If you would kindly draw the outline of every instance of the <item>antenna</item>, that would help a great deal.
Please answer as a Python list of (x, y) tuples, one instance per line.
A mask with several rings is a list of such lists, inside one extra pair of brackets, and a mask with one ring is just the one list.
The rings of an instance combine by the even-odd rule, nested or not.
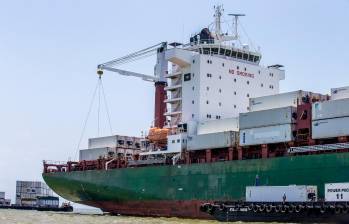
[(233, 16), (234, 18), (233, 25), (234, 23), (235, 29), (234, 39), (238, 39), (239, 38), (238, 31), (238, 18), (246, 15), (244, 14), (228, 14), (229, 16)]
[(222, 14), (224, 11), (223, 6), (221, 5), (216, 5), (218, 6), (214, 6), (215, 12), (214, 16), (215, 18), (215, 32), (217, 36), (220, 36), (221, 34), (221, 18)]

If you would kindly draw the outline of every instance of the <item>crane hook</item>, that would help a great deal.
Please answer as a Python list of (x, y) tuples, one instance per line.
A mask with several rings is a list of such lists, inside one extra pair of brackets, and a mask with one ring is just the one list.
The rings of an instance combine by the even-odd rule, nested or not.
[(100, 80), (103, 74), (103, 70), (102, 69), (98, 69), (97, 72), (97, 73), (99, 77)]

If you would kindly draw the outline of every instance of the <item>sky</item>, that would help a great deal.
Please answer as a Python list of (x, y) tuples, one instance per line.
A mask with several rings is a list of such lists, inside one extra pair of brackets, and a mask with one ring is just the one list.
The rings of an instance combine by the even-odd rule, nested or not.
[[(188, 42), (190, 36), (213, 21), (213, 5), (224, 4), (225, 13), (244, 13), (248, 16), (241, 19), (243, 25), (254, 45), (262, 47), (262, 65), (279, 64), (285, 65), (286, 78), (281, 84), (281, 92), (303, 89), (316, 92), (327, 93), (334, 87), (349, 86), (349, 72), (344, 66), (348, 63), (349, 41), (349, 0), (320, 1), (316, 0), (263, 0), (228, 0), (224, 1), (194, 0), (146, 0), (109, 1), (105, 0), (14, 0), (8, 1), (0, 0), (0, 165), (0, 191), (6, 191), (7, 195), (14, 200), (16, 180), (41, 180), (42, 160), (64, 161), (75, 158), (76, 152), (83, 125), (97, 80), (96, 69), (97, 64), (116, 58), (163, 41)], [(153, 104), (154, 92), (153, 83), (105, 72), (103, 83), (109, 108), (113, 134), (138, 135), (150, 127), (153, 117)], [(95, 104), (88, 121), (81, 148), (87, 147), (87, 138), (97, 136), (97, 107)], [(129, 65), (127, 69), (152, 75), (155, 58), (151, 58)], [(101, 109), (101, 135), (110, 135), (105, 110)]]

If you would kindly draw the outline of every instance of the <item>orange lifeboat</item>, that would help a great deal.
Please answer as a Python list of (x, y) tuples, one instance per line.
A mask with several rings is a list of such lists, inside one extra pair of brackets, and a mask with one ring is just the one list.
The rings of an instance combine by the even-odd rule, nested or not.
[(169, 129), (165, 128), (159, 128), (153, 127), (155, 128), (150, 128), (148, 136), (148, 138), (151, 142), (161, 144), (166, 144), (167, 142), (167, 136), (169, 132)]

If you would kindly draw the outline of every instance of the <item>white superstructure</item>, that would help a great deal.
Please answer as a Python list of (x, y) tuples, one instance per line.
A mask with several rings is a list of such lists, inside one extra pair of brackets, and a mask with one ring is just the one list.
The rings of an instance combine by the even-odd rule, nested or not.
[[(187, 63), (176, 64), (176, 70), (172, 73), (168, 75), (169, 79), (166, 89), (169, 97), (166, 101), (168, 104), (168, 111), (166, 114), (169, 118), (171, 126), (192, 121), (198, 122), (237, 117), (240, 113), (248, 111), (249, 99), (255, 97), (260, 96), (271, 95), (279, 93), (279, 81), (284, 79), (284, 71), (274, 67), (262, 67), (256, 62), (249, 62), (230, 57), (218, 57), (221, 55), (213, 55), (190, 51), (185, 49), (169, 49), (168, 60), (174, 64), (183, 56), (192, 59)], [(219, 45), (212, 45), (213, 48), (219, 48)]]
[[(285, 78), (285, 73), (281, 65), (276, 65), (264, 67), (260, 65), (261, 53), (257, 51), (250, 50), (248, 45), (242, 45), (238, 48), (239, 39), (239, 35), (237, 31), (237, 25), (238, 17), (244, 15), (238, 14), (232, 14), (235, 18), (235, 32), (231, 35), (221, 33), (221, 22), (222, 7), (215, 7), (215, 32), (210, 32), (208, 28), (204, 28), (199, 34), (192, 37), (189, 44), (183, 45), (176, 43), (172, 43), (173, 48), (166, 49), (165, 58), (172, 66), (172, 70), (166, 75), (168, 86), (164, 89), (168, 92), (166, 101), (167, 105), (167, 127), (173, 130), (180, 126), (180, 131), (188, 132), (189, 135), (196, 135), (198, 128), (207, 122), (213, 127), (216, 120), (218, 128), (221, 120), (230, 120), (249, 110), (249, 99), (254, 97), (279, 94), (279, 82)], [(225, 131), (237, 131), (236, 126), (232, 125), (231, 129), (225, 127)], [(168, 147), (171, 147), (171, 142), (168, 142)], [(210, 132), (219, 132), (219, 129)], [(182, 150), (178, 147), (178, 151)]]

